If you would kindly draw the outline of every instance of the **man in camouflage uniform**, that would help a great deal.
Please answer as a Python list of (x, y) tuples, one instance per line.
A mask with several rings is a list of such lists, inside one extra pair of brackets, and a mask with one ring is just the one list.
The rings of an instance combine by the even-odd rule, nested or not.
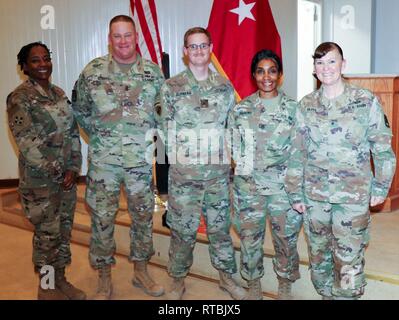
[[(392, 132), (378, 100), (371, 92), (351, 85), (341, 79), (341, 71), (345, 63), (341, 48), (336, 43), (324, 43), (317, 48), (314, 56), (316, 74), (322, 82), (322, 88), (302, 98), (297, 113), (297, 126), (293, 139), (293, 149), (286, 178), (286, 187), (294, 208), (304, 214), (304, 225), (308, 238), (312, 281), (318, 293), (325, 299), (357, 299), (363, 294), (366, 283), (364, 272), (364, 252), (369, 240), (368, 230), (370, 221), (369, 204), (373, 206), (383, 202), (388, 192), (395, 171), (396, 159), (391, 147)], [(330, 87), (341, 93), (332, 98), (326, 98)], [(370, 151), (373, 157), (375, 175), (371, 172)]]
[(71, 109), (70, 102), (62, 89), (50, 83), (49, 79), (52, 69), (50, 53), (47, 47), (41, 43), (32, 43), (23, 47), (18, 55), (19, 64), (29, 79), (15, 89), (7, 98), (7, 110), (10, 129), (19, 150), (19, 190), (23, 211), (34, 227), (33, 246), (33, 260), (35, 271), (40, 274), (44, 266), (52, 266), (55, 270), (55, 288), (44, 288), (39, 284), (38, 299), (49, 300), (86, 299), (84, 292), (72, 286), (65, 278), (65, 267), (71, 263), (70, 241), (76, 202), (76, 178), (79, 174), (81, 165), (81, 147), (78, 128)]
[[(279, 299), (291, 299), (291, 283), (299, 279), (299, 256), (297, 250), (298, 235), (302, 225), (302, 215), (292, 209), (284, 188), (284, 181), (291, 145), (290, 134), (295, 122), (295, 111), (298, 103), (281, 92), (275, 98), (267, 99), (261, 99), (258, 91), (237, 104), (229, 115), (228, 128), (233, 129), (233, 158), (236, 164), (234, 180), (234, 224), (240, 236), (241, 244), (241, 274), (248, 282), (249, 290), (248, 299), (262, 299), (262, 293), (260, 279), (264, 274), (263, 260), (264, 256), (263, 246), (265, 237), (266, 217), (268, 216), (271, 224), (272, 236), (275, 253), (273, 260), (274, 270), (279, 281)], [(250, 147), (244, 142), (253, 143), (254, 149)], [(251, 148), (253, 153), (248, 158)]]
[(90, 247), (90, 262), (95, 269), (99, 269), (99, 284), (96, 298), (109, 299), (112, 293), (111, 272), (111, 265), (115, 264), (114, 254), (115, 250), (114, 229), (115, 216), (119, 207), (120, 186), (124, 184), (127, 194), (128, 210), (132, 220), (130, 233), (131, 239), (131, 249), (129, 260), (134, 261), (135, 269), (132, 285), (142, 288), (148, 295), (161, 296), (165, 290), (151, 279), (147, 271), (147, 264), (154, 252), (152, 234), (154, 201), (151, 187), (152, 177), (152, 146), (153, 136), (152, 131), (156, 127), (155, 112), (155, 105), (159, 98), (159, 90), (164, 80), (160, 68), (153, 63), (144, 59), (136, 52), (137, 34), (133, 20), (127, 16), (116, 16), (111, 20), (109, 38), (112, 54), (95, 59), (86, 66), (75, 85), (73, 101), (73, 108), (80, 125), (89, 137), (89, 164), (87, 180), (86, 200), (92, 212), (92, 233)]
[(224, 132), (228, 112), (234, 104), (234, 93), (231, 84), (225, 79), (209, 69), (210, 55), (212, 48), (210, 35), (205, 29), (197, 27), (188, 30), (184, 37), (184, 52), (188, 60), (188, 69), (166, 81), (161, 90), (161, 112), (163, 133), (167, 148), (170, 165), (169, 178), (169, 193), (167, 222), (171, 229), (171, 241), (169, 251), (168, 271), (173, 280), (172, 288), (169, 294), (169, 299), (181, 299), (185, 289), (184, 280), (193, 262), (193, 251), (202, 211), (207, 227), (211, 263), (220, 272), (220, 287), (228, 291), (234, 299), (242, 299), (246, 292), (234, 282), (231, 275), (236, 272), (236, 266), (232, 241), (230, 234), (230, 213), (228, 180), (230, 167), (227, 160), (223, 165), (223, 159), (219, 158), (221, 151), (218, 144), (224, 142)]

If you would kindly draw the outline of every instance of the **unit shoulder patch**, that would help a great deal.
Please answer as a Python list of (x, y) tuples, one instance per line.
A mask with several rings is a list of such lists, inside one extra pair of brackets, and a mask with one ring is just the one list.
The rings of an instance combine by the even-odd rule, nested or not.
[(19, 110), (14, 113), (10, 114), (9, 120), (9, 124), (10, 128), (14, 133), (15, 134), (17, 134), (27, 128), (31, 125), (31, 121), (30, 117), (26, 114), (26, 112), (22, 110)]

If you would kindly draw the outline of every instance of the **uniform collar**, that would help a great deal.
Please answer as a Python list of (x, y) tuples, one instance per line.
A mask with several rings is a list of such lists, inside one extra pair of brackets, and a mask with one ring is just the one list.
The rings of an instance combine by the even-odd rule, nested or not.
[[(42, 87), (39, 83), (32, 78), (29, 77), (28, 81), (27, 79), (27, 83), (31, 86), (42, 96), (49, 98), (50, 99), (54, 97), (50, 97), (47, 93)], [(51, 93), (55, 96), (59, 96), (59, 92), (57, 91), (55, 86), (50, 82), (49, 85), (49, 89)]]
[[(257, 105), (260, 104), (264, 105), (263, 104), (263, 101), (264, 99), (260, 97), (260, 92), (258, 89), (258, 91), (251, 95), (249, 98), (251, 101), (252, 102)], [(278, 90), (278, 96), (277, 96), (272, 99), (278, 99), (278, 105), (282, 105), (281, 104), (285, 95), (284, 94), (281, 90)]]
[[(138, 52), (136, 58), (135, 63), (134, 61), (130, 70), (131, 74), (144, 74), (144, 69), (143, 60), (140, 54)], [(110, 74), (121, 73), (123, 73), (118, 64), (114, 60), (112, 56), (112, 54), (109, 54), (107, 58), (108, 62), (108, 70)]]
[(324, 88), (322, 85), (318, 91), (319, 97), (321, 104), (322, 105), (328, 107), (332, 105), (337, 105), (338, 107), (347, 105), (349, 102), (350, 97), (349, 90), (350, 87), (347, 81), (343, 80), (344, 90), (342, 94), (337, 97), (330, 99), (326, 98), (323, 93), (324, 92)]
[[(186, 72), (188, 79), (188, 80), (190, 87), (195, 87), (199, 86), (199, 82), (195, 77), (190, 68), (187, 67)], [(213, 77), (214, 73), (209, 67), (208, 70), (208, 78), (205, 80), (203, 81), (209, 81), (211, 84)]]

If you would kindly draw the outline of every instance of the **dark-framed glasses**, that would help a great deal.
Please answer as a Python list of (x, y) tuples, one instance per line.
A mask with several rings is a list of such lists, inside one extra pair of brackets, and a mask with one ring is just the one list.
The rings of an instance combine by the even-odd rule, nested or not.
[(209, 48), (210, 46), (210, 44), (208, 43), (203, 43), (199, 44), (191, 44), (186, 47), (187, 49), (191, 51), (195, 51), (199, 49), (204, 50)]

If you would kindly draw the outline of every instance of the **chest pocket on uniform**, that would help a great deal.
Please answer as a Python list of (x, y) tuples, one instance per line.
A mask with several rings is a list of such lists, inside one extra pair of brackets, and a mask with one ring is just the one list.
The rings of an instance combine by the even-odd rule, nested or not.
[(209, 99), (200, 99), (200, 103), (201, 107), (200, 106), (201, 121), (205, 128), (209, 125), (213, 128), (219, 125), (223, 127), (226, 117), (226, 115), (224, 111), (219, 109), (221, 108), (220, 107), (216, 101)]
[(201, 109), (201, 116), (202, 122), (206, 128), (208, 123), (214, 127), (218, 126), (220, 129), (224, 129), (229, 105), (228, 105), (230, 97), (229, 94), (228, 87), (224, 85), (219, 85), (207, 91), (205, 95), (200, 99)]
[(273, 113), (260, 118), (257, 130), (257, 149), (262, 152), (269, 157), (280, 157), (284, 150), (286, 150), (288, 146), (290, 137), (291, 127), (293, 123), (286, 114), (282, 113)]
[(112, 112), (119, 106), (116, 100), (116, 95), (117, 93), (115, 89), (115, 84), (110, 80), (112, 79), (105, 78), (101, 76), (93, 76), (86, 79), (89, 85), (90, 95), (98, 110), (98, 115), (103, 116)]
[(154, 82), (155, 76), (148, 72), (145, 72), (144, 76), (139, 77), (134, 79), (136, 82), (135, 87), (131, 89), (128, 96), (128, 100), (133, 103), (134, 107), (139, 111), (141, 117), (145, 117), (149, 115), (153, 115), (153, 112), (155, 112), (155, 98), (157, 94), (157, 90), (154, 86)]
[(191, 94), (185, 94), (181, 93), (181, 95), (177, 95), (175, 102), (173, 104), (173, 120), (176, 121), (177, 129), (181, 128), (192, 129), (196, 127), (201, 116), (201, 112), (199, 104), (199, 100), (198, 96)]
[(306, 139), (306, 141), (307, 145), (314, 144), (315, 146), (319, 146), (323, 141), (323, 130), (325, 130), (326, 123), (326, 120), (320, 119), (312, 119), (307, 118), (309, 119), (305, 119), (307, 135), (308, 139)]
[(141, 123), (148, 118), (148, 115), (150, 111), (148, 103), (146, 103), (146, 99), (144, 99), (143, 94), (144, 85), (141, 83), (136, 83), (135, 87), (130, 87), (128, 83), (124, 83), (124, 87), (120, 89), (124, 90), (120, 92), (118, 97), (120, 106), (121, 106), (124, 120), (129, 121), (135, 123)]
[(357, 146), (361, 144), (366, 139), (367, 129), (368, 128), (367, 124), (367, 120), (361, 113), (357, 112), (353, 114), (348, 114), (342, 118), (338, 119), (339, 124), (342, 129), (342, 136), (340, 140)]
[(32, 125), (36, 127), (36, 131), (39, 132), (41, 136), (47, 136), (57, 131), (57, 128), (56, 123), (50, 113), (43, 107), (38, 104), (32, 104), (31, 110), (32, 124)]

